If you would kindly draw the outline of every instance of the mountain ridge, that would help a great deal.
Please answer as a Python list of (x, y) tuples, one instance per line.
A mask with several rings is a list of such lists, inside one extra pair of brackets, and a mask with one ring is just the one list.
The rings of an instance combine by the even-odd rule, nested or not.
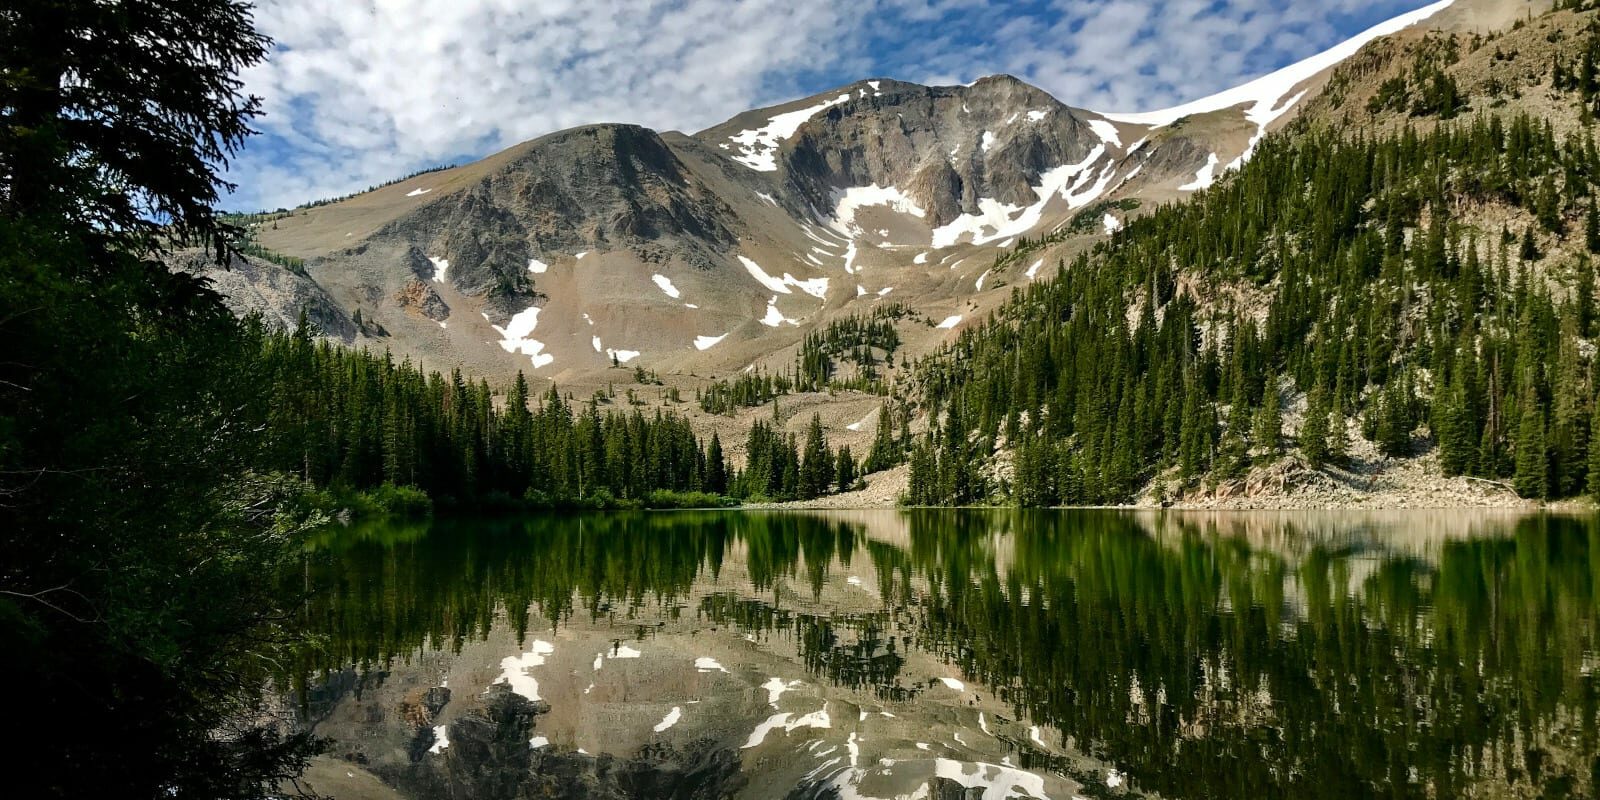
[[(691, 134), (610, 122), (553, 132), (466, 165), (421, 174), (337, 202), (252, 218), (249, 243), (263, 251), (303, 262), (305, 275), (348, 317), (361, 316), (354, 341), (502, 379), (520, 371), (582, 389), (631, 380), (615, 367), (644, 367), (697, 391), (710, 376), (788, 369), (808, 333), (891, 304), (911, 308), (901, 325), (907, 356), (929, 352), (996, 307), (1012, 289), (1051, 274), (1049, 268), (1155, 208), (1193, 196), (1243, 159), (1266, 132), (1280, 129), (1319, 96), (1329, 69), (1285, 85), (1280, 73), (1306, 68), (1295, 65), (1261, 79), (1292, 96), (1272, 98), (1262, 115), (1249, 103), (1147, 120), (1074, 108), (1013, 76), (989, 76), (964, 86), (933, 87), (876, 77), (740, 115)], [(1458, 0), (1404, 15), (1402, 22), (1462, 15), (1461, 10), (1527, 4)], [(273, 320), (298, 316), (278, 308)]]

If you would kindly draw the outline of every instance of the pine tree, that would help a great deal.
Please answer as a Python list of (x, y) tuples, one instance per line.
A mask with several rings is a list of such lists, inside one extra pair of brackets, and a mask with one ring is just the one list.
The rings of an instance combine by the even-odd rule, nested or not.
[(1205, 390), (1197, 376), (1191, 376), (1186, 383), (1182, 415), (1181, 438), (1179, 449), (1179, 476), (1181, 481), (1188, 482), (1202, 475), (1211, 468), (1216, 429), (1215, 410), (1209, 398), (1205, 396)]
[(835, 473), (835, 477), (839, 492), (847, 492), (854, 488), (857, 478), (856, 472), (857, 468), (854, 457), (848, 445), (843, 445), (838, 452)]
[(1264, 388), (1262, 406), (1257, 410), (1254, 422), (1253, 437), (1255, 447), (1260, 457), (1265, 461), (1270, 462), (1277, 459), (1281, 453), (1282, 425), (1281, 400), (1276, 376), (1269, 376)]
[[(1591, 436), (1591, 445), (1587, 453), (1587, 463), (1588, 469), (1586, 479), (1588, 494), (1598, 502), (1600, 502), (1600, 446), (1595, 446)], [(1590, 432), (1600, 431), (1600, 398), (1591, 402), (1592, 409), (1590, 421)]]
[(889, 469), (905, 460), (905, 450), (904, 443), (896, 438), (893, 418), (891, 417), (889, 406), (885, 404), (880, 406), (877, 418), (877, 425), (871, 447), (863, 467), (863, 471), (870, 474)]
[(1398, 458), (1410, 455), (1412, 447), (1410, 434), (1413, 427), (1409, 412), (1410, 398), (1403, 380), (1394, 380), (1382, 394), (1380, 402), (1376, 410), (1377, 418), (1376, 442), (1381, 453), (1391, 458)]
[(1549, 496), (1548, 471), (1548, 455), (1546, 449), (1544, 412), (1530, 392), (1523, 399), (1516, 448), (1516, 464), (1513, 486), (1519, 496), (1530, 499), (1543, 499)]
[(1585, 243), (1587, 251), (1592, 254), (1600, 254), (1600, 211), (1595, 198), (1591, 196), (1585, 220)]
[(1312, 468), (1319, 468), (1330, 461), (1329, 401), (1327, 391), (1319, 384), (1308, 397), (1305, 418), (1302, 424), (1299, 436), (1299, 446), (1303, 457)]
[(834, 479), (834, 459), (829, 451), (819, 415), (814, 414), (808, 428), (801, 462), (799, 478), (799, 494), (802, 499), (810, 499), (827, 494)]
[(704, 482), (704, 490), (716, 494), (724, 494), (728, 491), (727, 466), (718, 434), (714, 431), (706, 452), (706, 472)]
[(1251, 418), (1250, 411), (1243, 400), (1244, 393), (1242, 389), (1236, 392), (1234, 401), (1229, 410), (1226, 428), (1219, 448), (1216, 469), (1217, 477), (1226, 480), (1236, 479), (1244, 475), (1249, 469), (1250, 442), (1245, 435)]
[(1522, 261), (1527, 262), (1536, 261), (1542, 258), (1542, 254), (1539, 249), (1533, 233), (1533, 229), (1529, 227), (1524, 230), (1519, 250), (1519, 256)]
[(1328, 429), (1326, 450), (1328, 463), (1338, 466), (1346, 465), (1349, 460), (1349, 446), (1348, 421), (1343, 409), (1343, 402), (1335, 398), (1333, 408), (1329, 422)]

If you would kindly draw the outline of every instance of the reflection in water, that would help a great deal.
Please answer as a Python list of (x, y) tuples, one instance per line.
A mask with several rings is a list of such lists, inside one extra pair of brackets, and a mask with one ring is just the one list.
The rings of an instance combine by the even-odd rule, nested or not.
[[(307, 655), (297, 684), (307, 722), (336, 737), (368, 736), (395, 721), (337, 709), (386, 682), (410, 692), (406, 757), (349, 749), (344, 755), (409, 796), (499, 790), (460, 783), (459, 774), (485, 771), (484, 757), (515, 757), (506, 785), (543, 785), (559, 796), (634, 796), (702, 787), (694, 796), (892, 796), (968, 785), (1021, 796), (1156, 794), (1168, 797), (1593, 796), (1600, 766), (1594, 669), (1600, 528), (1594, 521), (1541, 517), (926, 511), (841, 514), (688, 513), (578, 516), (330, 531), (293, 581), (308, 592), (304, 621), (322, 645)], [(518, 727), (532, 747), (466, 752), (451, 716)], [(494, 685), (510, 649), (538, 655), (539, 704)], [(637, 766), (629, 783), (580, 758), (583, 742)], [(630, 641), (659, 663), (627, 678), (607, 659)], [(760, 723), (785, 733), (820, 704), (826, 721), (742, 750)], [(626, 719), (627, 704), (652, 703), (647, 725)], [(480, 684), (449, 697), (440, 675)], [(812, 696), (768, 698), (809, 680)], [(449, 769), (430, 765), (443, 757), (481, 759)], [(679, 699), (671, 687), (691, 678), (695, 686)]]

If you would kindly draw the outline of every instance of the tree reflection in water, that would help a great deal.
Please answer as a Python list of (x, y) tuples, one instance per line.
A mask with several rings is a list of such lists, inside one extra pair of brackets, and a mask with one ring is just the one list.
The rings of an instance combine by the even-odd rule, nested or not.
[[(1600, 770), (1594, 666), (1600, 527), (1593, 519), (1321, 515), (1187, 515), (1108, 512), (917, 512), (822, 514), (732, 512), (593, 515), (374, 527), (331, 532), (307, 555), (304, 573), (285, 581), (290, 591), (307, 591), (303, 622), (318, 640), (293, 677), (302, 692), (328, 669), (387, 667), (422, 650), (452, 650), (508, 623), (519, 637), (584, 618), (635, 620), (646, 635), (657, 614), (689, 615), (757, 637), (787, 637), (813, 675), (895, 701), (913, 701), (924, 688), (901, 673), (910, 650), (933, 654), (1012, 707), (1018, 717), (1057, 728), (1075, 747), (1121, 766), (1139, 788), (1173, 797), (1306, 797), (1591, 796)], [(872, 609), (833, 607), (825, 589), (857, 572), (881, 600)], [(1050, 768), (1044, 753), (1021, 746), (1019, 766)], [(735, 586), (719, 577), (735, 561), (743, 578)]]

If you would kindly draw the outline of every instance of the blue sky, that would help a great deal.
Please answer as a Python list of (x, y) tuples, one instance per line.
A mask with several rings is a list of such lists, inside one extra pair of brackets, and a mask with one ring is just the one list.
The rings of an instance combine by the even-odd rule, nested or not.
[(550, 131), (592, 122), (632, 122), (663, 130), (697, 131), (750, 108), (782, 102), (869, 77), (888, 77), (928, 84), (963, 83), (988, 74), (1008, 72), (1045, 89), (1069, 105), (1103, 111), (1147, 111), (1203, 97), (1318, 52), (1376, 23), (1427, 4), (1416, 0), (801, 0), (261, 0), (256, 22), (278, 42), (269, 62), (245, 74), (247, 89), (263, 97), (267, 117), (228, 175), (241, 188), (223, 204), (237, 210), (286, 206), (356, 191), (427, 166), (471, 160)]

